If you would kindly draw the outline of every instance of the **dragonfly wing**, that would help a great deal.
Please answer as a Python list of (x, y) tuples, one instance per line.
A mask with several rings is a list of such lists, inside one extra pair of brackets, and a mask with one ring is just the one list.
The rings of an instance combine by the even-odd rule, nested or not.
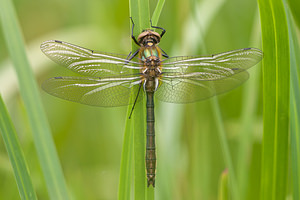
[(157, 92), (156, 97), (163, 101), (178, 103), (187, 103), (205, 99), (228, 91), (235, 88), (247, 80), (249, 75), (246, 70), (256, 64), (262, 59), (263, 55), (262, 50), (251, 48), (246, 48), (208, 56), (177, 57), (163, 60), (163, 72), (161, 80), (162, 84)]
[[(260, 62), (263, 57), (263, 53), (261, 50), (254, 48), (243, 48), (245, 49), (240, 49), (213, 55), (205, 56), (176, 57), (171, 58), (163, 60), (163, 72), (168, 73), (182, 73), (180, 74), (194, 73), (195, 72), (204, 75), (206, 74), (206, 79), (212, 79), (210, 78), (219, 79), (226, 78), (233, 75), (243, 71), (251, 67)], [(208, 76), (211, 75), (211, 77)]]
[(83, 75), (97, 77), (113, 76), (121, 73), (125, 74), (134, 73), (128, 69), (140, 70), (140, 63), (132, 60), (130, 61), (126, 59), (127, 55), (122, 55), (102, 52), (98, 52), (84, 48), (71, 44), (64, 42), (56, 40), (49, 40), (51, 41), (46, 41), (41, 44), (41, 49), (45, 55), (47, 55), (50, 59), (63, 66), (64, 66), (73, 71)]
[(100, 78), (78, 77), (55, 77), (47, 80), (41, 85), (43, 89), (50, 94), (63, 99), (80, 103), (95, 106), (109, 107), (114, 106), (120, 106), (127, 105), (131, 103), (130, 99), (131, 95), (134, 97), (139, 94), (139, 101), (142, 97), (142, 90), (138, 93), (140, 81), (140, 77), (132, 78), (133, 77), (126, 78), (122, 77), (118, 78)]
[(199, 80), (191, 78), (166, 78), (162, 79), (162, 83), (160, 87), (155, 94), (158, 99), (162, 101), (174, 103), (189, 103), (197, 101), (206, 99), (213, 96), (224, 93), (233, 89), (240, 85), (248, 79), (249, 75), (247, 71), (244, 71), (226, 78), (218, 79), (211, 81), (207, 81)]

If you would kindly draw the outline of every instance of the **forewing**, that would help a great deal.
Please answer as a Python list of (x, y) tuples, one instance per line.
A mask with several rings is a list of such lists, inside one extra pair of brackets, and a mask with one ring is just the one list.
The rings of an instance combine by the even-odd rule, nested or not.
[(229, 77), (235, 74), (242, 72), (258, 63), (263, 58), (263, 53), (261, 50), (254, 48), (246, 48), (207, 56), (176, 57), (171, 58), (163, 60), (163, 73), (167, 76), (177, 75), (179, 74), (183, 75), (196, 77), (203, 80), (215, 80)]
[(258, 49), (250, 48), (246, 48), (218, 54), (207, 56), (179, 57), (174, 57), (163, 61), (163, 73), (161, 79), (162, 84), (158, 90), (156, 96), (159, 100), (176, 103), (187, 103), (205, 99), (228, 91), (237, 87), (248, 79), (249, 74), (245, 70), (257, 64), (263, 58), (263, 53)]
[[(120, 106), (127, 105), (131, 103), (130, 99), (131, 95), (135, 98), (138, 93), (140, 81), (140, 77), (132, 78), (133, 77), (126, 78), (122, 77), (118, 78), (103, 78), (73, 77), (55, 77), (47, 80), (41, 85), (43, 89), (50, 94), (63, 99), (80, 103), (95, 106), (109, 107), (114, 106)], [(142, 89), (139, 94), (139, 101), (142, 97)]]
[[(61, 65), (66, 67), (71, 70), (80, 74), (88, 76), (99, 77), (113, 76), (121, 74), (136, 73), (139, 69), (141, 65), (137, 62), (132, 60), (130, 61), (126, 59), (127, 55), (122, 55), (102, 52), (98, 52), (84, 48), (71, 44), (65, 42), (54, 40), (49, 40), (51, 41), (46, 41), (41, 44), (41, 50), (52, 60)], [(129, 70), (132, 69), (133, 71)]]

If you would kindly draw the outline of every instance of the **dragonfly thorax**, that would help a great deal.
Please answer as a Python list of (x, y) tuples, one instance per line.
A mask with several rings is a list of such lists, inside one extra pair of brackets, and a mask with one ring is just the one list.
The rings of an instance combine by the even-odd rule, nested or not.
[(150, 55), (152, 56), (146, 57), (146, 59), (144, 61), (145, 66), (150, 69), (153, 69), (160, 65), (160, 59), (159, 57), (155, 55)]
[(145, 59), (144, 64), (143, 79), (144, 77), (144, 90), (147, 92), (152, 92), (156, 91), (159, 85), (159, 80), (162, 73), (160, 69), (160, 61), (159, 57), (154, 56), (150, 56)]
[(139, 46), (146, 47), (151, 47), (159, 43), (161, 38), (160, 34), (157, 33), (157, 32), (150, 30), (146, 30), (142, 32), (138, 37), (137, 42), (141, 45)]

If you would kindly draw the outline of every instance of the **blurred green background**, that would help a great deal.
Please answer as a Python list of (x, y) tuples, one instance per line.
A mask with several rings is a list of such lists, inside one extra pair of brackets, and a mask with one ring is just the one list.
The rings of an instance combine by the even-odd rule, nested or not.
[[(121, 152), (127, 107), (113, 108), (104, 108), (92, 107), (59, 99), (40, 91), (49, 121), (70, 194), (75, 199), (117, 199)], [(156, 101), (157, 166), (156, 199), (217, 199), (219, 178), (225, 169), (222, 152), (215, 124), (213, 120), (210, 100), (186, 105), (172, 105)], [(91, 49), (108, 52), (128, 54), (131, 48), (129, 9), (128, 1), (120, 0), (91, 0), (87, 1), (79, 0), (28, 1), (14, 0), (16, 10), (28, 49), (27, 52), (39, 85), (46, 79), (54, 76), (73, 75), (69, 71), (51, 61), (39, 50), (39, 46), (43, 41), (53, 39), (61, 40)], [(218, 0), (188, 1), (174, 0), (166, 2), (158, 24), (168, 31), (159, 45), (171, 56), (209, 54), (249, 47), (260, 47), (260, 29), (257, 2), (249, 0)], [(223, 120), (235, 168), (239, 171), (239, 145), (245, 145), (246, 151), (242, 154), (247, 171), (237, 179), (247, 182), (243, 191), (247, 199), (254, 199), (259, 193), (260, 154), (262, 131), (262, 111), (260, 65), (250, 70), (250, 80), (241, 87), (218, 97), (220, 103)], [(9, 60), (2, 33), (0, 30), (0, 89), (20, 139), (34, 184), (39, 199), (49, 199), (36, 153), (22, 101), (18, 92), (17, 80)], [(20, 199), (8, 157), (2, 141), (0, 139), (0, 196), (4, 199)], [(244, 103), (250, 101), (254, 117), (246, 130), (240, 127), (245, 119), (241, 118), (241, 113), (246, 111)], [(152, 12), (157, 1), (151, 1)], [(250, 98), (243, 98), (248, 93)], [(241, 140), (248, 142), (241, 144)]]

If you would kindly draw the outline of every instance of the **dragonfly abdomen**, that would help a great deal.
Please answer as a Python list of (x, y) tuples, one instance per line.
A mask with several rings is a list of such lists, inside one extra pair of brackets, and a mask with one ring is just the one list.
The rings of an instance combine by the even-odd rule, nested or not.
[(146, 106), (147, 112), (147, 131), (146, 135), (147, 139), (146, 150), (146, 164), (147, 178), (148, 188), (151, 184), (154, 188), (155, 184), (156, 162), (155, 140), (155, 127), (154, 108), (154, 102), (153, 98), (154, 96), (154, 92), (147, 92), (147, 102)]

